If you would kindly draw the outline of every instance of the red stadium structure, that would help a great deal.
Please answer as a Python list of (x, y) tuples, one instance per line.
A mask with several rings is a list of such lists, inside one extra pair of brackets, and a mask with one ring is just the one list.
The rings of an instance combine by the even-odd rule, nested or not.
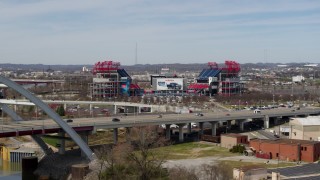
[(210, 95), (219, 94), (229, 96), (241, 93), (241, 86), (242, 86), (240, 82), (239, 73), (241, 71), (240, 64), (235, 61), (227, 60), (225, 62), (225, 66), (219, 68), (218, 64), (215, 62), (208, 62), (209, 69), (203, 69), (201, 73), (199, 75), (197, 79), (196, 83), (191, 84), (187, 87), (189, 92), (194, 92), (201, 93), (205, 95)]
[(120, 65), (120, 62), (109, 61), (105, 61), (101, 62), (100, 61), (96, 63), (95, 64), (92, 71), (94, 75), (97, 73), (104, 73), (116, 70), (118, 70)]
[(93, 66), (92, 72), (95, 76), (93, 79), (93, 83), (90, 85), (91, 89), (91, 96), (94, 98), (117, 98), (118, 96), (127, 95), (127, 96), (134, 95), (134, 96), (138, 95), (142, 95), (141, 93), (142, 91), (138, 85), (132, 84), (131, 83), (132, 80), (130, 76), (125, 70), (120, 68), (120, 62), (110, 61), (104, 61), (100, 62), (100, 61), (96, 63), (95, 62), (94, 68)]

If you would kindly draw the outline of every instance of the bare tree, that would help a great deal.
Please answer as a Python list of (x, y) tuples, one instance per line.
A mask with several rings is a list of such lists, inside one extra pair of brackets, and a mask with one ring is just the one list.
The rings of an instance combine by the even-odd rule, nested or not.
[(170, 169), (169, 172), (169, 179), (176, 179), (193, 180), (198, 180), (199, 178), (195, 171), (195, 169), (188, 169), (184, 167), (178, 166), (175, 167)]
[(228, 180), (232, 179), (232, 173), (230, 170), (231, 168), (226, 164), (222, 162), (219, 162), (221, 163), (210, 165), (206, 164), (202, 165), (201, 170), (202, 178), (209, 180)]
[(139, 173), (139, 178), (143, 180), (151, 179), (152, 177), (156, 176), (156, 177), (160, 176), (161, 178), (163, 172), (162, 165), (164, 163), (167, 152), (162, 153), (153, 151), (152, 148), (163, 146), (166, 142), (166, 140), (158, 135), (157, 130), (154, 126), (149, 126), (145, 127), (140, 127), (134, 128), (131, 132), (131, 137), (133, 141), (133, 145), (138, 149), (135, 151), (128, 153), (128, 159), (136, 166)]
[(145, 180), (155, 178), (167, 177), (167, 171), (161, 166), (164, 162), (165, 158), (168, 154), (168, 152), (162, 151), (164, 152), (154, 151), (153, 148), (161, 146), (165, 144), (165, 139), (159, 136), (156, 127), (138, 127), (132, 129), (130, 135), (131, 143), (125, 143), (119, 144), (113, 147), (104, 147), (98, 151), (96, 153), (99, 160), (99, 167), (97, 172), (97, 176), (101, 179), (140, 179)]

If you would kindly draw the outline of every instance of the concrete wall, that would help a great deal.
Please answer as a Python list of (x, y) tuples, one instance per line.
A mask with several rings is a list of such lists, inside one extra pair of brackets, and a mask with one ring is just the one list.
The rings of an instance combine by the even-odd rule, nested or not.
[(252, 170), (243, 171), (240, 169), (234, 168), (233, 171), (233, 179), (238, 180), (254, 180), (263, 179), (267, 179), (267, 174), (268, 176), (267, 169), (263, 168), (251, 169)]
[(223, 136), (222, 134), (221, 139), (221, 147), (227, 148), (230, 149), (234, 146), (237, 145), (237, 138), (235, 137)]

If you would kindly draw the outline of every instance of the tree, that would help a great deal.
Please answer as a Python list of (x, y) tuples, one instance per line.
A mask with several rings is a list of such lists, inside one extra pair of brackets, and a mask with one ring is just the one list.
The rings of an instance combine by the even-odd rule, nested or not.
[(60, 105), (57, 109), (56, 111), (58, 115), (59, 114), (61, 116), (65, 116), (65, 112), (64, 107), (63, 105)]
[(198, 180), (199, 178), (193, 167), (193, 169), (189, 169), (184, 167), (178, 166), (175, 167), (170, 169), (169, 172), (169, 179), (176, 179), (193, 180)]
[(131, 132), (131, 136), (133, 139), (133, 144), (137, 149), (137, 151), (132, 151), (127, 154), (128, 159), (137, 169), (139, 173), (139, 179), (144, 180), (150, 179), (153, 177), (161, 177), (164, 172), (162, 165), (164, 163), (167, 152), (164, 152), (161, 154), (152, 150), (152, 148), (159, 147), (165, 145), (166, 141), (163, 137), (160, 137), (158, 133), (157, 128), (150, 126), (146, 127), (140, 127), (134, 128)]
[(105, 147), (96, 152), (99, 162), (98, 161), (99, 167), (97, 173), (96, 173), (99, 179), (139, 179), (143, 180), (161, 178), (169, 176), (167, 172), (164, 168), (162, 168), (165, 158), (168, 154), (168, 152), (158, 152), (160, 151), (155, 152), (152, 148), (162, 146), (167, 142), (164, 138), (159, 136), (157, 132), (158, 132), (156, 127), (139, 127), (135, 128), (132, 128), (129, 136), (132, 143), (124, 143), (111, 147)]
[(222, 162), (219, 162), (221, 163), (211, 165), (207, 164), (202, 165), (201, 169), (202, 177), (203, 179), (214, 180), (228, 180), (233, 179), (232, 174), (233, 173), (229, 170), (233, 168), (231, 168), (226, 164)]

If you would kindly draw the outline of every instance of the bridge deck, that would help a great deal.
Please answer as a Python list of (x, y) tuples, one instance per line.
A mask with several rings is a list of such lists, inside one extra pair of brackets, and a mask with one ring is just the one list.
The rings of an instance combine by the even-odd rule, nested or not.
[[(194, 122), (213, 122), (233, 120), (256, 119), (263, 119), (266, 115), (270, 118), (274, 117), (291, 116), (301, 115), (320, 114), (320, 108), (301, 108), (300, 110), (292, 111), (292, 109), (282, 108), (283, 109), (264, 110), (259, 114), (254, 114), (253, 111), (238, 111), (230, 112), (204, 113), (203, 112), (204, 116), (195, 116), (195, 114), (168, 114), (164, 115), (160, 119), (156, 114), (151, 115), (135, 116), (117, 116), (120, 120), (120, 122), (113, 122), (111, 117), (87, 118), (83, 118), (73, 119), (73, 122), (67, 124), (76, 130), (80, 131), (85, 130), (92, 130), (95, 128), (103, 128), (107, 129), (114, 128), (129, 127), (150, 125), (173, 124), (184, 124)], [(10, 124), (4, 124), (0, 125), (0, 137), (4, 137), (4, 134), (13, 133), (24, 131), (33, 131), (39, 130), (44, 131), (40, 133), (46, 133), (58, 131), (61, 128), (52, 120), (33, 120), (31, 121), (25, 121), (13, 122)]]

